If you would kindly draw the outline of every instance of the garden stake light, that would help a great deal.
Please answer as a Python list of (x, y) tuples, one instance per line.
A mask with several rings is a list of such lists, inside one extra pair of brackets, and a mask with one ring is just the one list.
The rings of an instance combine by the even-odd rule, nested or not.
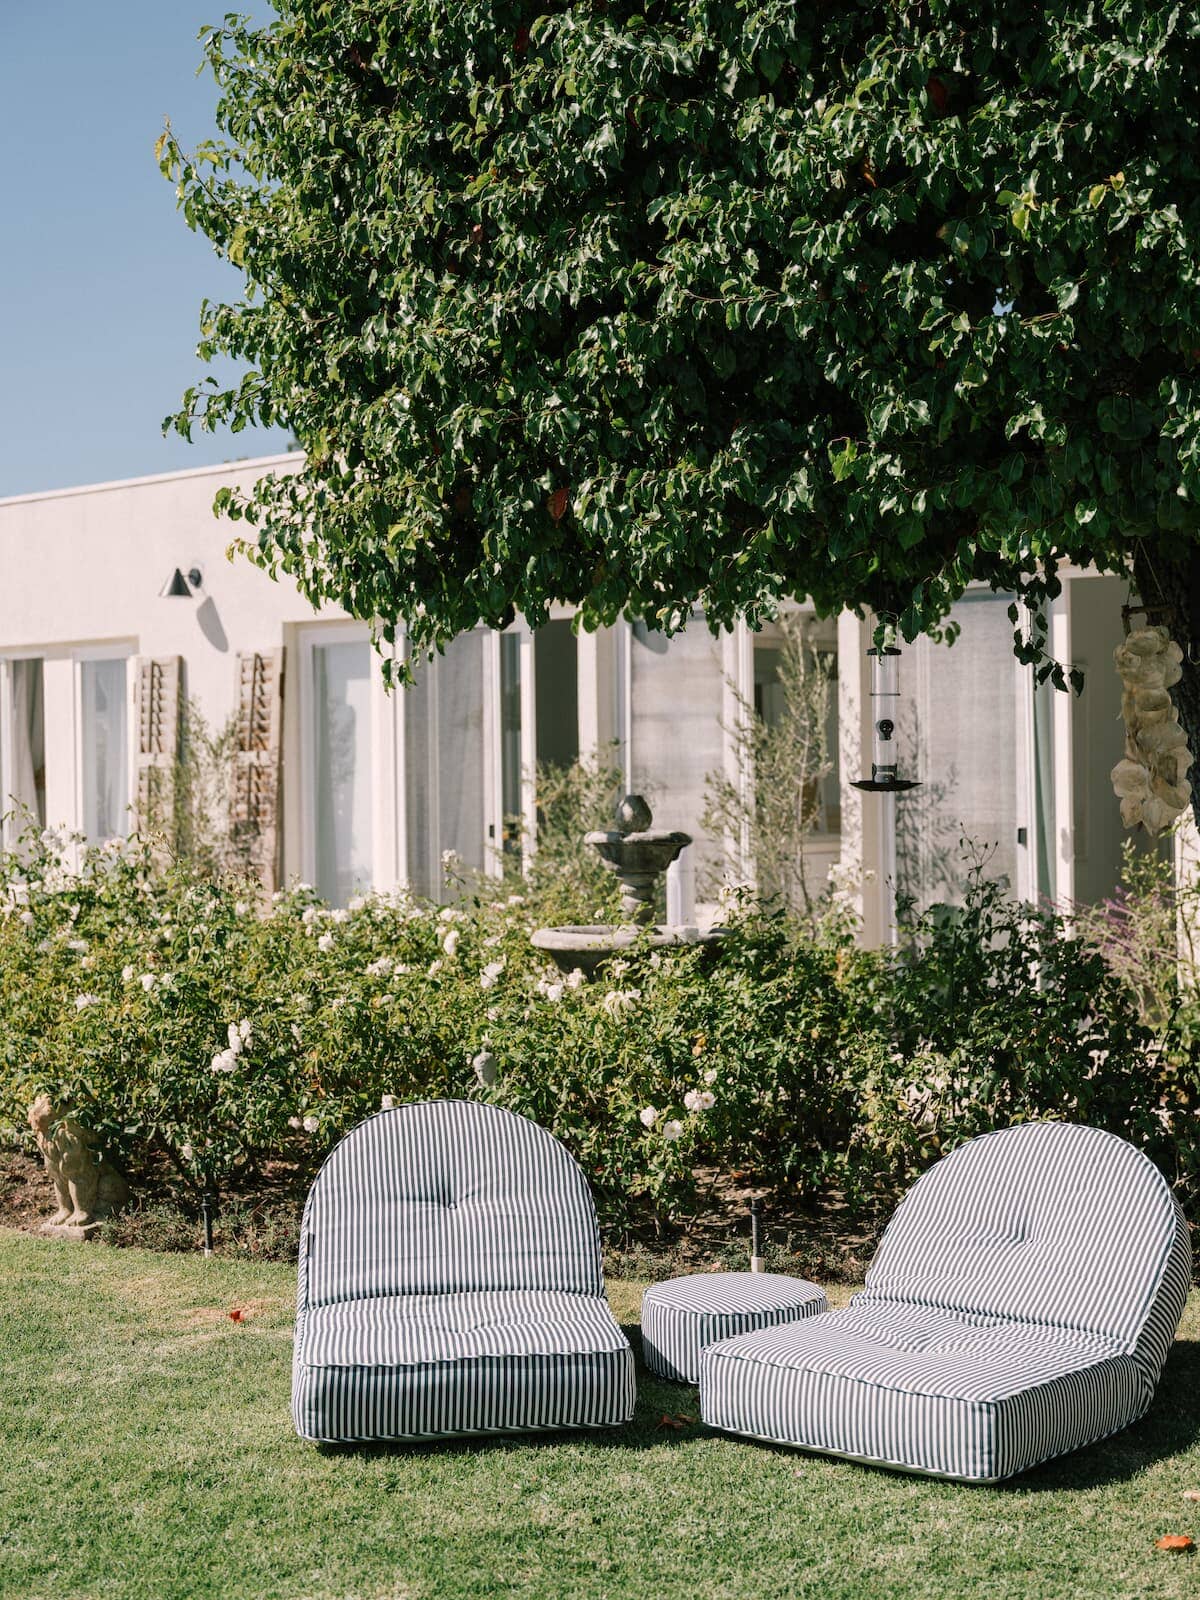
[(214, 1254), (213, 1243), (213, 1220), (216, 1197), (212, 1192), (205, 1190), (201, 1198), (201, 1209), (203, 1224), (203, 1253), (205, 1257), (210, 1257)]
[(766, 1264), (762, 1255), (761, 1236), (761, 1203), (760, 1199), (753, 1199), (750, 1205), (751, 1229), (751, 1258), (750, 1269), (752, 1273), (762, 1273), (766, 1271)]

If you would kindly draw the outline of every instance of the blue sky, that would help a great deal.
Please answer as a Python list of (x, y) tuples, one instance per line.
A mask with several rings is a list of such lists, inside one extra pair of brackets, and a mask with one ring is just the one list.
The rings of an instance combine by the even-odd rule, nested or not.
[(211, 134), (216, 90), (210, 78), (194, 76), (201, 57), (196, 34), (233, 6), (205, 0), (40, 0), (32, 6), (0, 0), (0, 310), (0, 496), (165, 471), (283, 450), (288, 436), (281, 430), (197, 436), (194, 444), (160, 434), (160, 422), (203, 369), (195, 357), (201, 299), (236, 297), (241, 277), (215, 257), (206, 239), (189, 231), (155, 165), (153, 148), (167, 113), (187, 146)]

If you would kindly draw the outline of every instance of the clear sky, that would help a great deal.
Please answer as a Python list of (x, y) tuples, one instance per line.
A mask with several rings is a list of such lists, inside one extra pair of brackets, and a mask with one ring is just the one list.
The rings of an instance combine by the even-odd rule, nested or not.
[(175, 208), (174, 189), (158, 174), (153, 148), (167, 113), (187, 147), (210, 135), (217, 90), (208, 75), (197, 78), (199, 29), (232, 9), (262, 14), (263, 5), (202, 0), (0, 0), (0, 496), (160, 472), (284, 450), (288, 436), (281, 430), (197, 436), (194, 444), (161, 433), (161, 419), (175, 408), (184, 388), (206, 370), (195, 356), (201, 300), (236, 297), (241, 276), (217, 259), (206, 239), (190, 231)]

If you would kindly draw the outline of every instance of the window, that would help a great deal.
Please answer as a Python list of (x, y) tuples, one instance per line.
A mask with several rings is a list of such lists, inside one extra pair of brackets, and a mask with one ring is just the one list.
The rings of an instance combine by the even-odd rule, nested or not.
[(836, 624), (805, 617), (803, 671), (800, 675), (794, 652), (788, 656), (783, 635), (776, 625), (753, 636), (753, 709), (771, 729), (787, 724), (801, 730), (813, 711), (821, 711), (823, 775), (805, 783), (805, 810), (813, 819), (813, 831), (820, 835), (837, 836), (841, 828), (837, 653)]
[(124, 658), (83, 659), (79, 664), (81, 755), (81, 829), (89, 843), (97, 843), (129, 833), (129, 772), (127, 696), (127, 665)]
[(0, 722), (0, 814), (13, 813), (5, 831), (10, 841), (31, 823), (43, 829), (46, 823), (44, 683), (42, 659), (38, 658), (11, 660), (8, 666), (8, 691)]
[(372, 649), (366, 639), (313, 644), (311, 652), (312, 667), (313, 813), (315, 852), (315, 887), (332, 905), (344, 905), (354, 893), (370, 887), (373, 881), (372, 750), (370, 715)]
[(522, 779), (521, 663), (521, 636), (516, 633), (505, 633), (499, 638), (501, 791), (502, 852), (520, 861), (522, 849), (523, 788)]
[(537, 764), (569, 767), (579, 758), (578, 685), (578, 642), (570, 620), (556, 620), (547, 623), (534, 633), (536, 752)]

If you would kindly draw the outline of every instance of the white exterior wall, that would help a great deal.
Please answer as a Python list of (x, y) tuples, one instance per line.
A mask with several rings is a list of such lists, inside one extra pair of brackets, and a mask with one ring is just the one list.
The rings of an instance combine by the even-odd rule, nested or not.
[[(235, 653), (280, 643), (284, 625), (312, 619), (314, 613), (289, 579), (275, 581), (241, 557), (228, 562), (224, 551), (243, 526), (213, 516), (212, 501), (222, 483), (248, 488), (265, 471), (295, 471), (299, 456), (285, 456), (145, 479), (0, 500), (0, 648), (6, 655), (36, 655), (89, 644), (129, 644), (132, 653), (186, 657), (189, 694), (197, 698), (209, 720), (222, 721), (233, 709)], [(176, 566), (186, 572), (195, 565), (203, 572), (203, 589), (196, 599), (159, 599), (159, 591)], [(344, 614), (332, 609), (320, 615), (336, 619)]]
[[(221, 484), (247, 488), (265, 471), (296, 471), (300, 456), (286, 456), (0, 501), (0, 692), (5, 688), (5, 660), (35, 655), (43, 660), (47, 822), (77, 828), (81, 819), (79, 660), (100, 654), (183, 657), (185, 692), (217, 728), (234, 712), (236, 654), (285, 646), (283, 825), (285, 876), (313, 876), (312, 646), (368, 634), (334, 607), (314, 612), (289, 578), (275, 579), (224, 551), (241, 526), (213, 516), (211, 506)], [(1039, 894), (1037, 846), (1050, 858), (1056, 899), (1069, 899), (1075, 879), (1089, 900), (1110, 892), (1118, 845), (1106, 779), (1113, 745), (1110, 650), (1120, 633), (1118, 584), (1073, 571), (1052, 614), (1052, 648), (1064, 662), (1078, 655), (1093, 676), (1082, 703), (1058, 694), (1038, 714), (1052, 719), (1049, 769), (1043, 738), (1040, 803), (1036, 797), (1032, 677), (991, 640), (987, 672), (969, 654), (970, 628), (953, 651), (924, 642), (903, 652), (901, 690), (931, 730), (916, 767), (927, 786), (899, 806), (929, 804), (939, 782), (948, 826), (965, 810), (1004, 833), (996, 856), (1026, 898)], [(743, 627), (714, 640), (699, 617), (672, 641), (622, 624), (577, 639), (578, 749), (585, 756), (615, 748), (629, 787), (646, 789), (659, 824), (699, 833), (709, 773), (736, 777), (736, 724), (754, 693), (754, 637)], [(372, 876), (379, 888), (408, 880), (418, 861), (427, 880), (443, 847), (494, 867), (503, 826), (499, 638), (495, 635), (433, 666), (439, 689), (387, 695), (378, 677), (370, 688)], [(880, 797), (850, 787), (870, 764), (869, 625), (846, 613), (836, 627), (842, 830), (813, 841), (820, 874), (840, 858), (861, 911), (865, 943), (883, 938), (891, 889), (880, 869)], [(519, 620), (522, 802), (527, 828), (533, 821), (537, 640)], [(692, 855), (699, 866), (724, 858), (735, 881), (752, 871), (743, 840), (698, 839)], [(174, 568), (200, 567), (203, 583), (195, 598), (159, 598)], [(1038, 804), (1053, 820), (1038, 840)], [(456, 828), (480, 829), (481, 838), (449, 838)], [(996, 805), (980, 799), (993, 784)]]

